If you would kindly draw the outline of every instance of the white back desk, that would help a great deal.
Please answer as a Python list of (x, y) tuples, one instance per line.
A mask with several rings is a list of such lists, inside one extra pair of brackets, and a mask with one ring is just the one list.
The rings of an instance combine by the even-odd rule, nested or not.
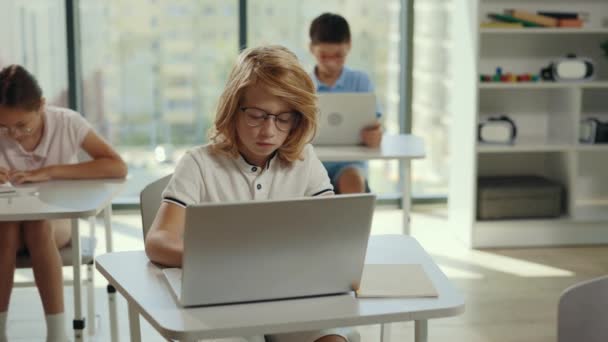
[(315, 152), (321, 161), (341, 161), (372, 160), (391, 160), (395, 159), (400, 161), (403, 170), (402, 193), (403, 219), (403, 230), (404, 234), (409, 234), (409, 215), (411, 204), (411, 160), (425, 158), (425, 152), (424, 141), (419, 137), (407, 134), (399, 135), (384, 135), (382, 141), (380, 148), (374, 149), (362, 146), (315, 146)]

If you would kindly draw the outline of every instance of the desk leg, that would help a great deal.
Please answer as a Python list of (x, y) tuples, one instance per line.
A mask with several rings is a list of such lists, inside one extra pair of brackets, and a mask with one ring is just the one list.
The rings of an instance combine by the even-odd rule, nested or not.
[(130, 338), (131, 342), (141, 342), (141, 334), (140, 327), (139, 314), (136, 307), (131, 303), (129, 303), (128, 306), (129, 319), (130, 329)]
[(403, 223), (403, 235), (410, 235), (410, 222), (411, 200), (411, 163), (408, 159), (400, 161), (403, 172), (403, 176), (402, 185), (403, 186), (402, 193), (402, 201)]
[(416, 320), (415, 323), (415, 342), (427, 342), (428, 340), (428, 321), (426, 320)]
[[(95, 291), (94, 272), (94, 265), (92, 264), (86, 266), (87, 270), (87, 318), (89, 322), (88, 327), (88, 333), (90, 337), (95, 335), (96, 322), (95, 317), (95, 296), (94, 289)], [(89, 234), (90, 238), (94, 240), (96, 234), (95, 230), (96, 216), (89, 217)]]
[(391, 334), (391, 323), (385, 323), (381, 324), (381, 329), (380, 334), (381, 332), (380, 341), (381, 342), (390, 342)]
[(104, 209), (104, 225), (105, 229), (106, 247), (106, 252), (109, 253), (113, 252), (113, 241), (112, 237), (111, 220), (112, 211), (111, 204)]
[[(111, 342), (119, 342), (118, 329), (117, 313), (116, 298), (116, 290), (112, 285), (108, 284), (107, 287), (109, 315), (110, 322), (110, 326)], [(105, 233), (106, 245), (106, 252), (109, 253), (113, 252), (113, 241), (111, 225), (111, 217), (112, 211), (110, 203), (103, 211)]]
[(73, 325), (75, 341), (83, 341), (83, 331), (85, 327), (85, 321), (82, 314), (81, 279), (81, 251), (79, 231), (79, 223), (77, 218), (73, 218), (71, 221), (71, 242), (72, 246), (73, 274), (74, 309), (74, 316)]

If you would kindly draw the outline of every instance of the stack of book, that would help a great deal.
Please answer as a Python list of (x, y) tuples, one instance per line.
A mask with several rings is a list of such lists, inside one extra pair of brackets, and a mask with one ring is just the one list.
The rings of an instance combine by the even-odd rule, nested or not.
[(482, 23), (481, 27), (492, 28), (530, 27), (552, 27), (550, 28), (561, 27), (578, 28), (583, 27), (583, 21), (580, 17), (580, 14), (575, 12), (562, 12), (540, 11), (534, 13), (522, 10), (512, 9), (508, 10), (505, 10), (504, 13), (489, 13), (488, 16), (493, 21)]

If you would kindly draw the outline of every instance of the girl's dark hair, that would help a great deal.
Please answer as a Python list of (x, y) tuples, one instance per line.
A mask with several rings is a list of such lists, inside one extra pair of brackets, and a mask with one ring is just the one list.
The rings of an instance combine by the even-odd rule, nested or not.
[(40, 108), (42, 101), (42, 91), (35, 77), (20, 65), (11, 65), (0, 70), (0, 105), (11, 108), (19, 109), (27, 111), (35, 111)]
[(312, 44), (327, 43), (347, 43), (351, 41), (351, 37), (349, 25), (345, 18), (340, 15), (332, 13), (323, 13), (312, 21), (309, 31), (310, 40)]

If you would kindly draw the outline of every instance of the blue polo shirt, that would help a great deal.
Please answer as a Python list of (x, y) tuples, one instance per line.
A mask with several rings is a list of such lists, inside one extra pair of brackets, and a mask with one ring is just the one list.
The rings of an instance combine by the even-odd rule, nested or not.
[[(339, 77), (333, 86), (329, 86), (321, 82), (317, 77), (315, 72), (316, 68), (310, 75), (318, 92), (374, 92), (374, 87), (368, 75), (364, 72), (344, 67)], [(343, 161), (341, 162), (323, 162), (329, 177), (336, 190), (337, 186), (337, 180), (343, 170), (347, 167), (355, 167), (361, 170), (362, 175), (367, 178), (368, 170), (368, 163), (361, 161)], [(376, 102), (376, 114), (379, 119), (382, 115), (378, 102)]]
[(344, 67), (343, 68), (342, 73), (334, 85), (331, 87), (321, 82), (317, 77), (315, 72), (316, 68), (311, 74), (311, 76), (318, 92), (373, 92), (374, 88), (368, 76), (364, 72)]

